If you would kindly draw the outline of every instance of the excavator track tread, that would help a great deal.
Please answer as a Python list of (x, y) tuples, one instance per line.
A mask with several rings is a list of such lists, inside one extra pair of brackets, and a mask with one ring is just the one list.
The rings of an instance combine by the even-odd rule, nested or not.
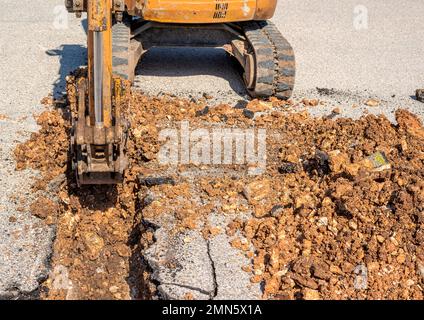
[(128, 22), (116, 22), (112, 27), (112, 67), (113, 75), (118, 76), (126, 80), (132, 81), (133, 77), (134, 77), (133, 73), (130, 69), (130, 63), (129, 59), (131, 30)]
[(290, 98), (294, 87), (295, 79), (295, 61), (294, 52), (291, 46), (272, 22), (268, 21), (252, 21), (241, 24), (244, 33), (248, 41), (255, 56), (256, 66), (256, 70), (255, 83), (251, 88), (247, 88), (250, 95), (255, 97), (266, 98), (272, 96), (286, 100)]

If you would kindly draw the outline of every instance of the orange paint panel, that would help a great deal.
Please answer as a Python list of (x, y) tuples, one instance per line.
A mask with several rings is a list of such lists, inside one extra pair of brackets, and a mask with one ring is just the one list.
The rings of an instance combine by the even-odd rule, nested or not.
[(256, 11), (256, 0), (182, 0), (178, 1), (174, 0), (146, 0), (142, 11), (144, 20), (172, 23), (211, 23), (228, 22), (245, 21), (254, 19)]
[(257, 20), (266, 20), (272, 18), (275, 12), (277, 4), (277, 0), (257, 0), (257, 6), (256, 13), (254, 19)]

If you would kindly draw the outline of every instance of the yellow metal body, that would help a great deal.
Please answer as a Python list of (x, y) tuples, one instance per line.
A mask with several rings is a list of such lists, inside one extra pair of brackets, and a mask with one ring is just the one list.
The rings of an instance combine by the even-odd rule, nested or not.
[(124, 0), (129, 14), (140, 16), (146, 20), (167, 23), (191, 23), (195, 24), (208, 23), (236, 22), (254, 20), (266, 20), (271, 18), (275, 11), (277, 0)]
[(111, 116), (112, 102), (112, 39), (111, 30), (112, 22), (111, 1), (103, 0), (90, 0), (88, 3), (87, 13), (88, 27), (88, 35), (87, 39), (88, 55), (89, 87), (89, 105), (90, 125), (94, 126), (95, 122), (94, 115), (95, 115), (94, 104), (94, 90), (95, 85), (94, 80), (95, 51), (95, 46), (94, 42), (96, 34), (101, 36), (101, 48), (99, 48), (101, 55), (101, 71), (102, 87), (101, 89), (102, 95), (100, 103), (102, 107), (103, 119), (103, 127), (110, 127), (112, 122)]

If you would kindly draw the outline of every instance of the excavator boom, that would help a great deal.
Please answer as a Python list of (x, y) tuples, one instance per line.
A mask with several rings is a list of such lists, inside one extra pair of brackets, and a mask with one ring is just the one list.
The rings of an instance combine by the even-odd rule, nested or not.
[(121, 116), (119, 101), (126, 83), (134, 80), (135, 68), (143, 54), (153, 47), (221, 47), (240, 63), (243, 71), (242, 77), (247, 91), (252, 97), (267, 98), (272, 96), (282, 99), (288, 99), (293, 91), (295, 72), (295, 62), (293, 50), (288, 42), (268, 19), (273, 16), (278, 0), (104, 0), (66, 0), (67, 9), (81, 17), (81, 12), (87, 12), (88, 28), (87, 44), (88, 50), (88, 70), (86, 76), (81, 76), (75, 81), (78, 98), (74, 112), (72, 142), (73, 165), (79, 184), (114, 184), (122, 181), (127, 164), (125, 149), (128, 128)]

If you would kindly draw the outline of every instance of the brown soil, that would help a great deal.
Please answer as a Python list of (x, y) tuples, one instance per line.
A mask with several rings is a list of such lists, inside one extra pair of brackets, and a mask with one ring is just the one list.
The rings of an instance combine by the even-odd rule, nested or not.
[[(67, 267), (72, 285), (67, 289), (56, 289), (54, 275), (44, 283), (44, 298), (110, 299), (151, 298), (155, 296), (155, 285), (149, 281), (149, 269), (142, 260), (142, 250), (154, 241), (152, 230), (142, 224), (142, 218), (171, 212), (179, 222), (174, 232), (198, 226), (212, 210), (225, 214), (252, 213), (250, 219), (236, 219), (223, 231), (207, 225), (203, 231), (204, 237), (212, 237), (221, 231), (233, 235), (239, 230), (245, 238), (232, 241), (232, 245), (244, 251), (253, 264), (242, 269), (252, 274), (251, 282), (264, 282), (264, 299), (423, 299), (424, 255), (424, 129), (416, 117), (405, 110), (399, 110), (396, 115), (399, 125), (395, 126), (382, 116), (367, 115), (358, 120), (313, 118), (306, 113), (294, 113), (292, 104), (273, 99), (268, 102), (253, 101), (247, 107), (251, 112), (226, 105), (206, 108), (206, 99), (196, 103), (172, 98), (151, 98), (135, 93), (124, 101), (130, 110), (128, 118), (131, 125), (128, 147), (130, 165), (123, 184), (116, 187), (76, 187), (73, 176), (68, 170), (68, 144), (69, 124), (61, 110), (46, 111), (37, 119), (42, 129), (16, 149), (17, 169), (31, 168), (41, 170), (42, 178), (36, 182), (35, 188), (42, 189), (62, 174), (68, 175), (55, 193), (59, 200), (55, 205), (47, 198), (32, 206), (34, 214), (58, 226), (51, 265)], [(191, 164), (172, 167), (158, 165), (157, 157), (160, 145), (158, 138), (160, 129), (179, 126), (180, 120), (189, 120), (190, 127), (211, 129), (217, 126), (247, 128), (267, 128), (267, 164), (265, 174), (258, 176), (248, 175), (249, 165), (210, 166)], [(174, 178), (175, 183), (148, 187), (140, 185), (138, 176), (165, 176)], [(367, 288), (357, 289), (359, 267), (367, 267), (368, 277)], [(381, 166), (371, 160), (377, 156), (388, 161)], [(252, 112), (261, 112), (253, 120)]]

